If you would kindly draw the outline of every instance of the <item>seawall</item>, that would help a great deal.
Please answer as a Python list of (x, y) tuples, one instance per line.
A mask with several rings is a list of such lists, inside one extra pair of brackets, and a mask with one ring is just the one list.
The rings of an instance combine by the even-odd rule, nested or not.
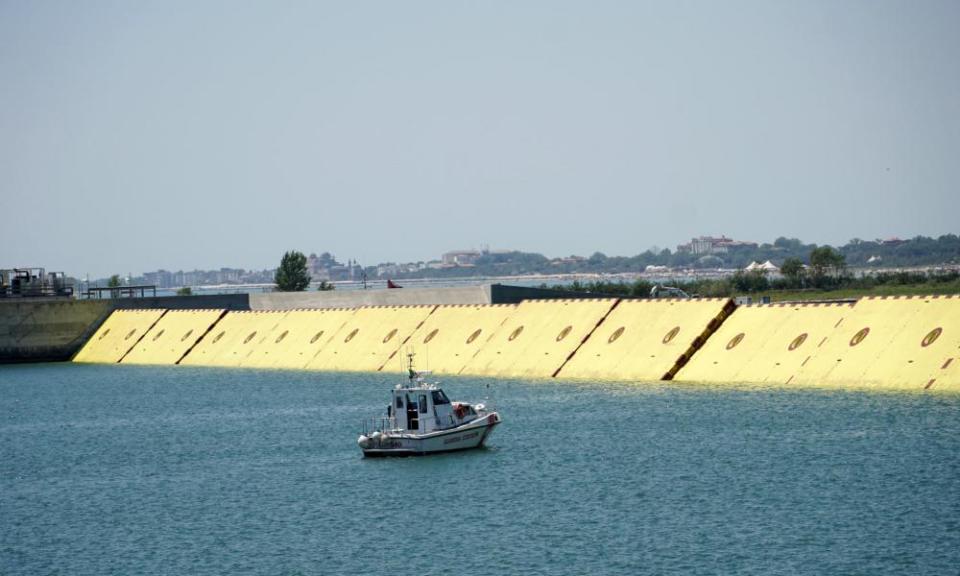
[[(494, 299), (493, 291), (459, 290), (439, 294), (465, 303), (417, 303), (431, 291), (407, 291), (408, 304), (317, 308), (294, 307), (313, 303), (314, 294), (254, 298), (239, 294), (226, 297), (157, 298), (140, 301), (22, 301), (0, 303), (0, 361), (72, 360), (79, 362), (188, 365), (338, 371), (398, 371), (405, 351), (416, 351), (421, 367), (443, 374), (647, 383), (662, 380), (720, 385), (960, 391), (960, 298), (947, 296), (866, 298), (853, 303), (748, 305), (737, 307), (728, 299), (682, 299), (632, 300), (586, 298), (545, 300), (523, 299), (516, 303), (496, 304), (476, 300)], [(270, 305), (275, 309), (248, 309)]]

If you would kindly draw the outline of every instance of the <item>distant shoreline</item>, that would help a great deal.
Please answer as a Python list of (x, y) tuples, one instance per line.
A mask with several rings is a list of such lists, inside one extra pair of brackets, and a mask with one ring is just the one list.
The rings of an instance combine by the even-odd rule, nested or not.
[[(500, 283), (528, 287), (563, 287), (570, 290), (569, 285), (575, 282), (585, 283), (626, 284), (642, 281), (664, 284), (682, 284), (703, 280), (719, 280), (732, 277), (740, 270), (730, 269), (702, 270), (693, 269), (652, 273), (640, 272), (607, 274), (603, 273), (533, 274), (498, 276), (471, 276), (440, 278), (392, 279), (402, 287), (410, 289), (484, 285)], [(773, 301), (819, 299), (828, 295), (832, 298), (846, 298), (871, 295), (950, 294), (960, 293), (960, 287), (955, 288), (950, 284), (942, 285), (943, 291), (932, 291), (930, 284), (891, 286), (879, 286), (873, 289), (846, 288), (833, 290), (773, 290), (750, 294), (752, 296), (770, 296)], [(273, 292), (276, 286), (271, 283), (252, 284), (227, 284), (190, 286), (194, 294), (254, 293)], [(938, 266), (920, 266), (905, 268), (851, 268), (849, 272), (858, 277), (885, 273), (889, 274), (903, 272), (917, 273), (960, 272), (960, 265), (949, 264)], [(364, 282), (355, 280), (331, 281), (336, 291), (364, 290)], [(366, 289), (386, 289), (387, 277), (366, 281)], [(158, 289), (158, 295), (173, 294), (182, 286)], [(320, 282), (314, 281), (307, 290), (316, 290)]]

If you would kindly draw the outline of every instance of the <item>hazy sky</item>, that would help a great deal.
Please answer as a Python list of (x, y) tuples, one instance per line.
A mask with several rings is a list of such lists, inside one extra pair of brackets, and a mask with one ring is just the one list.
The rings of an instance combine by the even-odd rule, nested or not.
[(367, 264), (435, 258), (448, 249), (480, 247), (523, 249), (555, 256), (601, 252), (628, 256), (705, 233), (766, 242), (784, 234), (819, 243), (845, 243), (848, 239), (960, 233), (960, 2), (950, 1), (566, 2), (211, 2), (0, 1), (0, 266), (37, 265), (92, 277), (165, 268), (274, 267), (285, 249), (331, 253)]

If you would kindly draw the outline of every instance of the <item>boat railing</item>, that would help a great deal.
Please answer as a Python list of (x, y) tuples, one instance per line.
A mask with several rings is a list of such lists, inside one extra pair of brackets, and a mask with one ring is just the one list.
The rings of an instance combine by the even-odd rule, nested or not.
[[(374, 432), (380, 432), (395, 431), (400, 429), (398, 425), (396, 417), (375, 417), (362, 420), (361, 426), (363, 435), (369, 436)], [(454, 415), (450, 414), (442, 417), (436, 417), (437, 425), (426, 430), (444, 430), (456, 427), (463, 424), (468, 420), (456, 418)], [(476, 413), (472, 416), (476, 418), (491, 412), (485, 409), (483, 413)]]
[(445, 430), (457, 427), (481, 417), (485, 417), (494, 411), (485, 409), (481, 412), (475, 411), (471, 414), (466, 414), (464, 418), (458, 418), (452, 414), (436, 418), (438, 425), (437, 430)]
[(396, 417), (376, 417), (372, 418), (369, 418), (362, 421), (362, 433), (368, 436), (374, 432), (382, 432), (395, 430), (398, 428)]

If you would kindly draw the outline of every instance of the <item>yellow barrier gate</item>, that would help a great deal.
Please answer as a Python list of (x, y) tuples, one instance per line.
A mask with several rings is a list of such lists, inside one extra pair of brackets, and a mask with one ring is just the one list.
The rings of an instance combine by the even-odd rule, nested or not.
[(392, 363), (390, 369), (402, 369), (403, 361), (396, 357), (398, 351), (434, 309), (434, 305), (421, 306), (383, 306), (358, 308), (307, 365), (307, 369), (337, 371), (379, 371), (388, 363)]
[(508, 316), (491, 338), (464, 367), (461, 373), (488, 376), (500, 376), (546, 378), (554, 376), (557, 372), (617, 303), (616, 299), (583, 299), (579, 300), (532, 300), (521, 302), (514, 313)]
[(672, 378), (678, 381), (883, 389), (960, 391), (960, 297), (913, 297), (865, 298), (854, 304), (778, 304), (739, 307), (731, 313), (732, 303), (726, 299), (682, 300), (562, 300), (526, 301), (518, 305), (404, 306), (347, 309), (239, 312), (215, 310), (120, 310), (113, 312), (74, 358), (74, 362), (88, 362), (296, 368), (339, 371), (403, 370), (403, 350), (418, 353), (417, 366), (440, 373), (511, 377), (591, 379), (647, 381)]
[(903, 383), (911, 388), (918, 387), (937, 390), (957, 390), (960, 383), (956, 364), (960, 355), (960, 296), (925, 297), (917, 313), (880, 361), (870, 366), (864, 376), (867, 381), (881, 381), (886, 368), (895, 382)]
[(310, 310), (290, 310), (276, 327), (253, 351), (243, 362), (244, 366), (296, 369), (303, 369), (333, 337), (354, 313), (354, 309), (310, 309)]
[(168, 310), (122, 360), (126, 364), (176, 364), (217, 321), (225, 311), (218, 310)]
[(634, 381), (651, 381), (671, 378), (677, 369), (720, 323), (732, 307), (732, 303), (728, 298), (711, 299), (675, 299), (623, 300), (614, 308), (601, 325), (563, 368), (557, 376), (565, 378)]
[(749, 305), (738, 307), (679, 372), (675, 379), (681, 381), (712, 383), (764, 383), (791, 384), (799, 371), (853, 311), (853, 304), (785, 304)]
[(896, 314), (907, 312), (907, 322), (893, 336), (877, 357), (866, 366), (861, 379), (861, 385), (873, 388), (890, 388), (916, 390), (923, 389), (953, 389), (949, 368), (958, 352), (958, 336), (960, 329), (960, 299), (947, 297), (914, 297), (903, 299), (888, 299), (885, 304), (882, 300), (868, 299), (857, 304), (864, 307), (883, 306)]
[[(932, 318), (935, 322), (936, 326), (925, 335), (921, 342), (921, 346), (930, 353), (930, 357), (924, 360), (932, 363), (933, 369), (925, 376), (926, 382), (923, 388), (941, 391), (960, 392), (960, 295), (932, 297), (937, 312)], [(930, 338), (937, 332), (937, 338), (931, 342)], [(915, 331), (913, 337), (917, 336)]]
[(73, 361), (80, 363), (118, 363), (143, 336), (166, 312), (162, 309), (146, 309), (144, 310), (115, 310), (75, 356)]
[(438, 307), (427, 318), (411, 337), (405, 348), (417, 354), (416, 365), (422, 369), (432, 371), (439, 374), (458, 374), (468, 362), (511, 314), (516, 310), (517, 305), (447, 305)]
[(278, 324), (286, 314), (286, 311), (230, 311), (212, 328), (179, 363), (186, 365), (222, 366), (235, 367), (242, 366), (244, 361)]
[(800, 370), (791, 383), (803, 386), (832, 388), (871, 387), (881, 384), (885, 387), (896, 388), (909, 388), (903, 384), (898, 384), (891, 375), (884, 376), (882, 381), (867, 381), (866, 374), (872, 363), (881, 361), (881, 357), (889, 350), (890, 346), (911, 320), (923, 301), (910, 298), (900, 299), (880, 299), (866, 298), (857, 302), (848, 317), (836, 327)]
[[(927, 357), (923, 359), (925, 364), (932, 363), (933, 367), (921, 380), (926, 380), (925, 389), (960, 392), (960, 296), (955, 295), (947, 297), (942, 296), (934, 300), (938, 313), (934, 317), (936, 326), (924, 335), (920, 346), (927, 352), (921, 352)], [(916, 338), (917, 331), (911, 335)], [(937, 339), (931, 341), (935, 334)]]

